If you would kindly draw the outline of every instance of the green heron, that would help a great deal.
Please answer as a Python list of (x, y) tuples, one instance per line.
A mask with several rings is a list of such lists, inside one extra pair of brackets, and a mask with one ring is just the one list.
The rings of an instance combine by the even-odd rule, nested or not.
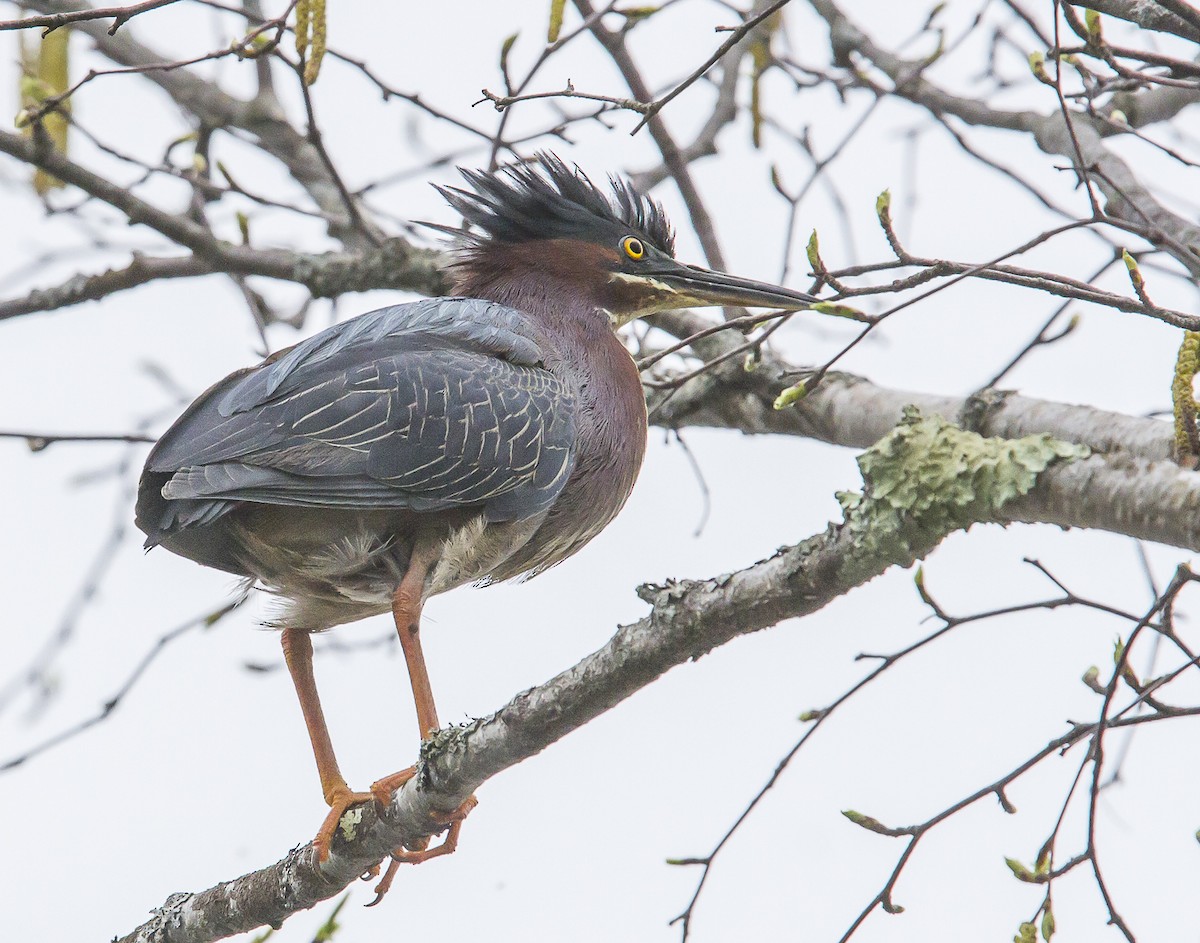
[[(314, 682), (310, 633), (391, 611), (406, 659), (422, 739), (440, 727), (418, 637), (422, 606), (428, 597), (467, 583), (534, 576), (577, 552), (615, 517), (631, 492), (645, 453), (647, 418), (638, 370), (614, 330), (638, 317), (688, 305), (743, 305), (798, 309), (815, 303), (814, 296), (675, 262), (672, 229), (660, 205), (614, 177), (611, 196), (551, 154), (541, 154), (534, 163), (492, 172), (462, 171), (471, 189), (438, 188), (471, 229), (457, 231), (454, 296), (392, 306), (345, 321), (218, 382), (189, 407), (150, 452), (141, 480), (136, 514), (147, 543), (256, 582), (285, 600), (278, 618), (284, 656), (300, 700), (329, 812), (315, 839), (319, 859), (326, 858), (337, 822), (348, 806), (371, 799), (384, 803), (414, 769), (383, 777), (366, 792), (352, 792), (339, 771)], [(440, 823), (450, 827), (441, 846), (396, 851), (394, 859), (415, 862), (452, 851), (471, 800)]]

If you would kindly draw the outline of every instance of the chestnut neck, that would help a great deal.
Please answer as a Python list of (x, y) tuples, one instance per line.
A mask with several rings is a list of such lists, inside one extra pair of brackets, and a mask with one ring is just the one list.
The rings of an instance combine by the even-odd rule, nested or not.
[(533, 316), (541, 327), (554, 335), (575, 334), (581, 329), (598, 328), (611, 333), (608, 311), (609, 269), (606, 264), (607, 249), (587, 243), (561, 239), (518, 243), (488, 243), (467, 251), (455, 264), (454, 295), (486, 299), (515, 308)]

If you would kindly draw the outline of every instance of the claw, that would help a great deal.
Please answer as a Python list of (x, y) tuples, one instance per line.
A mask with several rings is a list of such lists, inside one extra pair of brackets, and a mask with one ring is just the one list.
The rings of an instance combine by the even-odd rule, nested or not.
[(371, 907), (377, 905), (389, 891), (399, 866), (404, 863), (420, 864), (431, 859), (455, 853), (463, 821), (479, 802), (475, 796), (471, 796), (456, 809), (448, 813), (440, 813), (433, 816), (434, 821), (441, 825), (450, 825), (442, 844), (431, 849), (427, 847), (428, 839), (423, 840), (420, 847), (412, 849), (404, 848), (397, 849), (391, 853), (392, 860), (383, 878), (375, 889), (376, 896), (373, 901), (365, 906)]

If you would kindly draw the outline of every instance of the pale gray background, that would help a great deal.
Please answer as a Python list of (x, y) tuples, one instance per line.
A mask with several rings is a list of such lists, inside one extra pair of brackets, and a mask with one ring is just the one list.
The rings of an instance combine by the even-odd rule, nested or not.
[[(666, 866), (664, 858), (707, 853), (802, 730), (797, 714), (825, 704), (865, 672), (855, 653), (895, 651), (920, 635), (924, 613), (907, 572), (892, 572), (813, 617), (741, 640), (668, 676), (555, 747), (484, 786), (455, 857), (404, 870), (384, 906), (364, 912), (370, 885), (359, 886), (342, 914), (344, 940), (676, 940), (667, 923), (686, 903), (699, 872)], [(260, 599), (210, 632), (193, 632), (171, 646), (106, 724), (0, 778), (0, 913), (9, 939), (103, 940), (128, 931), (172, 891), (199, 889), (269, 863), (313, 834), (324, 812), (304, 728), (286, 672), (249, 673), (246, 663), (279, 665), (277, 635), (255, 628), (270, 604)], [(953, 634), (875, 683), (821, 731), (719, 861), (695, 915), (694, 940), (835, 940), (885, 879), (901, 844), (851, 826), (838, 811), (852, 807), (895, 825), (916, 821), (1000, 775), (1098, 705), (1078, 678), (1090, 664), (1108, 665), (1119, 621), (1064, 610), (982, 623)], [(632, 591), (640, 581), (715, 574), (746, 565), (839, 519), (833, 491), (859, 487), (852, 453), (812, 442), (687, 433), (713, 495), (711, 518), (696, 539), (702, 496), (683, 453), (653, 429), (644, 473), (623, 516), (579, 556), (529, 584), (454, 592), (426, 608), (426, 652), (444, 722), (483, 715), (577, 660), (646, 609)], [(18, 442), (0, 442), (0, 582), (5, 600), (0, 641), (0, 683), (26, 663), (60, 622), (123, 501), (121, 548), (53, 671), (57, 695), (32, 716), (28, 697), (0, 715), (0, 760), (95, 711), (165, 630), (219, 603), (232, 581), (162, 551), (142, 555), (125, 480), (79, 484), (79, 475), (112, 468), (122, 447), (59, 445), (33, 456)], [(193, 394), (259, 354), (250, 319), (230, 283), (217, 277), (148, 287), (99, 304), (14, 319), (0, 326), (0, 428), (120, 432), (171, 401), (139, 366), (153, 360)], [(1008, 940), (1042, 896), (1008, 876), (1004, 855), (1033, 859), (1079, 762), (1075, 752), (1040, 768), (1009, 791), (1018, 817), (986, 800), (927, 839), (896, 889), (903, 916), (873, 915), (856, 940)], [(996, 255), (1049, 224), (1037, 204), (929, 132), (906, 169), (903, 136), (924, 118), (889, 105), (830, 172), (850, 210), (860, 260), (886, 254), (873, 217), (874, 195), (891, 186), (901, 231), (918, 252), (979, 261)], [(1120, 786), (1103, 795), (1101, 852), (1118, 903), (1142, 941), (1194, 940), (1199, 817), (1196, 746), (1184, 722), (1139, 731)], [(544, 37), (546, 3), (377, 4), (330, 0), (330, 42), (444, 108), (482, 123), (496, 119), (487, 105), (468, 111), (482, 87), (500, 88), (495, 65), (501, 38), (520, 29), (514, 63), (529, 63)], [(843, 365), (888, 386), (956, 394), (972, 391), (1023, 344), (1058, 301), (991, 285), (969, 285), (943, 293), (898, 317)], [(1136, 610), (1150, 601), (1131, 540), (1040, 527), (982, 528), (949, 539), (926, 564), (927, 585), (948, 610), (961, 614), (1053, 594), (1021, 558), (1035, 555), (1076, 590)], [(1031, 359), (1008, 383), (1028, 394), (1139, 413), (1164, 407), (1178, 333), (1144, 318), (1083, 308), (1084, 326), (1064, 345)], [(392, 649), (318, 658), (317, 674), (344, 772), (357, 787), (411, 762), (417, 746), (403, 662)], [(793, 148), (753, 153), (742, 123), (721, 136), (722, 159), (695, 164), (733, 272), (770, 281), (778, 277), (785, 206), (768, 188), (769, 162), (796, 184), (808, 170)], [(348, 70), (328, 61), (314, 93), (327, 142), (352, 183), (421, 164), (405, 123), (415, 121), (431, 153), (471, 142), (379, 97)], [(114, 77), (85, 87), (74, 103), (80, 117), (150, 160), (182, 124), (167, 102), (134, 77)], [(0, 252), (5, 269), (84, 241), (67, 220), (45, 221), (20, 168), (0, 162)], [(638, 37), (657, 84), (678, 78), (719, 42), (711, 27), (733, 21), (719, 5), (682, 4)], [(652, 146), (625, 113), (610, 119), (617, 129), (577, 128), (560, 152), (595, 175), (652, 165)], [(1082, 872), (1055, 887), (1060, 941), (1114, 940), (1091, 880)], [(133, 26), (177, 53), (225, 45), (233, 35), (215, 16), (167, 9)], [(586, 39), (545, 71), (539, 85), (625, 93), (612, 68)], [(879, 39), (910, 35), (926, 17), (925, 6), (865, 1), (845, 6)], [(782, 340), (795, 360), (817, 363), (852, 335), (845, 325), (812, 319)], [(831, 265), (855, 261), (822, 186), (804, 204), (802, 232), (818, 227)], [(398, 216), (456, 222), (421, 175), (384, 198)], [(791, 116), (827, 152), (861, 111), (825, 96), (825, 110)], [(79, 253), (3, 283), (4, 296), (108, 265), (108, 256)], [(1098, 257), (1094, 239), (1064, 238), (1026, 262), (1082, 274)], [(1059, 161), (1013, 139), (1006, 158), (1071, 200)], [(788, 14), (788, 38), (800, 57), (824, 62), (825, 29), (798, 3)], [(324, 246), (289, 220), (258, 211), (252, 223), (256, 244)], [(665, 114), (684, 140), (705, 115), (708, 91), (697, 86)], [(270, 189), (278, 172), (245, 149), (226, 150), (240, 181)], [(680, 258), (703, 261), (673, 189), (657, 191), (680, 225)], [(328, 903), (290, 921), (275, 940), (307, 941), (329, 911)], [(981, 63), (982, 48), (959, 55), (934, 74), (959, 83)], [(385, 618), (337, 629), (331, 640), (380, 638), (391, 630)], [(341, 299), (339, 318), (403, 299), (382, 293)], [(1152, 287), (1159, 302), (1194, 309), (1195, 298), (1163, 279)], [(211, 70), (229, 89), (245, 89), (242, 69), (229, 60)], [(15, 36), (3, 35), (4, 86), (15, 89)], [(1187, 554), (1150, 549), (1160, 579)], [(329, 305), (315, 305), (305, 332), (329, 323)], [(955, 4), (949, 20), (964, 27), (977, 5)], [(1194, 188), (1195, 178), (1173, 170), (1164, 187)], [(85, 70), (87, 41), (76, 39), (74, 70)], [(1053, 108), (1051, 94), (1006, 103)], [(270, 286), (272, 298), (302, 299), (297, 288)], [(296, 333), (276, 326), (272, 346), (294, 343)], [(160, 188), (162, 204), (181, 207), (179, 192)], [(793, 269), (807, 272), (799, 240)]]

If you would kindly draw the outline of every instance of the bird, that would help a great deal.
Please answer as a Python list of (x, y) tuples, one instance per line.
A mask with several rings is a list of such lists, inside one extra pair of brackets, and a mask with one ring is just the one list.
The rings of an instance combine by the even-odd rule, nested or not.
[[(318, 862), (328, 858), (337, 823), (348, 808), (370, 800), (385, 804), (416, 767), (383, 777), (364, 792), (351, 790), (339, 769), (313, 675), (311, 634), (390, 611), (406, 661), (422, 740), (440, 728), (420, 641), (421, 613), (427, 599), (462, 585), (533, 577), (578, 552), (614, 519), (633, 490), (647, 445), (647, 415), (639, 371), (616, 330), (638, 317), (687, 306), (732, 305), (801, 310), (818, 302), (813, 295), (675, 261), (673, 229), (661, 204), (618, 176), (610, 177), (607, 190), (549, 151), (534, 158), (489, 171), (460, 169), (467, 187), (437, 186), (465, 227), (428, 226), (453, 235), (452, 295), (390, 306), (346, 320), (219, 381), (194, 401), (153, 446), (140, 478), (135, 515), (147, 549), (157, 546), (260, 586), (283, 601), (274, 620), (308, 731), (328, 812), (314, 839)], [(399, 862), (419, 862), (454, 851), (473, 798), (434, 823), (447, 830), (442, 843), (395, 850), (387, 881)]]

